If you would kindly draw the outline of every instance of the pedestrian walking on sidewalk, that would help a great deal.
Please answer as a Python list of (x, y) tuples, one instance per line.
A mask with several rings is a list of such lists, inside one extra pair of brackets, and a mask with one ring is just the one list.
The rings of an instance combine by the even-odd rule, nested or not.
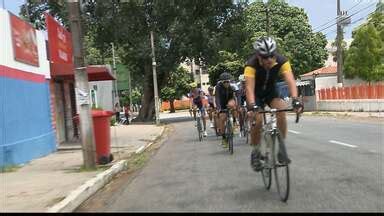
[(116, 102), (114, 109), (115, 114), (116, 118), (116, 122), (119, 123), (120, 121), (120, 114), (121, 108), (119, 104), (119, 102)]
[(126, 120), (126, 124), (129, 125), (130, 110), (130, 107), (127, 103), (124, 108), (124, 111)]

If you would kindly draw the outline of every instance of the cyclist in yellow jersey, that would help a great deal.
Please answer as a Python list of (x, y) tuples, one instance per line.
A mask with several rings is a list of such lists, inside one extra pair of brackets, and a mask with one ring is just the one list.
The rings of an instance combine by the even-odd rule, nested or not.
[[(300, 112), (303, 108), (302, 103), (298, 100), (298, 96), (296, 84), (292, 71), (291, 66), (287, 58), (277, 53), (277, 45), (274, 39), (270, 37), (262, 37), (253, 44), (255, 52), (247, 61), (244, 70), (244, 74), (246, 82), (246, 98), (248, 110), (253, 110), (253, 106), (263, 107), (267, 105), (272, 108), (279, 109), (286, 109), (286, 103), (280, 98), (276, 88), (276, 83), (279, 77), (282, 76), (288, 86), (289, 91), (292, 98), (292, 105), (296, 112)], [(260, 171), (261, 169), (259, 145), (260, 143), (260, 136), (262, 124), (262, 114), (256, 114), (256, 124), (251, 127), (251, 145), (254, 147), (251, 156), (251, 166), (256, 171)], [(286, 116), (284, 112), (276, 113), (277, 121), (277, 125), (283, 136), (285, 139), (287, 132), (287, 127)], [(254, 112), (250, 111), (248, 114), (252, 120), (255, 116)], [(286, 158), (281, 162), (289, 163), (290, 159)]]

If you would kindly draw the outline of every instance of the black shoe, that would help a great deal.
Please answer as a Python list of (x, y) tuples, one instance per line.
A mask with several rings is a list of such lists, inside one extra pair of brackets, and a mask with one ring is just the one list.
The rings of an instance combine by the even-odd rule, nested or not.
[(291, 163), (291, 160), (287, 157), (286, 157), (281, 153), (279, 152), (277, 156), (278, 156), (278, 162), (283, 165), (287, 165)]
[(260, 160), (261, 159), (261, 155), (260, 151), (259, 151), (255, 149), (253, 149), (251, 155), (251, 167), (252, 167), (254, 171), (258, 172), (262, 170), (263, 169), (262, 164)]

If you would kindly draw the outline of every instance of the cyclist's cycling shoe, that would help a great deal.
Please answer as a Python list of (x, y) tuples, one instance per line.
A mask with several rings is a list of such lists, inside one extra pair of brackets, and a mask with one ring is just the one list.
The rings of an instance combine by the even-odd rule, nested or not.
[(283, 165), (287, 165), (291, 163), (291, 160), (287, 157), (283, 155), (283, 154), (279, 152), (277, 156), (278, 158), (278, 162)]
[(203, 133), (204, 138), (205, 137), (207, 137), (207, 132), (205, 130)]
[(261, 158), (261, 154), (259, 150), (255, 149), (253, 149), (251, 155), (251, 167), (252, 167), (254, 171), (258, 172), (262, 170), (263, 169), (262, 164), (260, 160)]

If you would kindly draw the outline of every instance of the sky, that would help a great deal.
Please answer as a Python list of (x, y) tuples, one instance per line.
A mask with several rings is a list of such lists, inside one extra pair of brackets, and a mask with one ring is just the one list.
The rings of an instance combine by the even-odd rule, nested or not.
[[(315, 31), (320, 31), (326, 34), (327, 39), (334, 39), (336, 36), (336, 28), (335, 21), (337, 10), (337, 0), (285, 0), (288, 4), (302, 8), (303, 8), (308, 15), (310, 23)], [(350, 39), (352, 30), (359, 25), (365, 21), (367, 16), (373, 11), (375, 10), (375, 7), (379, 0), (340, 0), (341, 10), (348, 11), (349, 16), (350, 15), (354, 14), (351, 19), (352, 24), (344, 28), (344, 39)], [(0, 6), (3, 7), (3, 6), (14, 14), (18, 14), (20, 10), (20, 6), (27, 0), (0, 0)]]

